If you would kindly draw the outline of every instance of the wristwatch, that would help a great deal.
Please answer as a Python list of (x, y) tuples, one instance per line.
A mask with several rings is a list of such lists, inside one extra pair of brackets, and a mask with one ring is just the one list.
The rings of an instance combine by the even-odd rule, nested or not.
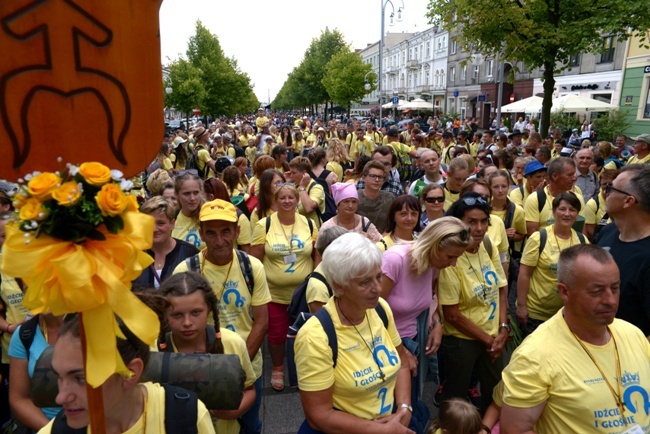
[(404, 403), (403, 403), (399, 405), (399, 408), (404, 408), (408, 409), (411, 413), (413, 413), (413, 409), (411, 405)]
[(509, 333), (511, 329), (510, 325), (507, 323), (501, 323), (499, 326), (499, 331), (501, 328), (505, 328), (507, 331)]
[(304, 187), (299, 187), (299, 191), (306, 191), (306, 188)]

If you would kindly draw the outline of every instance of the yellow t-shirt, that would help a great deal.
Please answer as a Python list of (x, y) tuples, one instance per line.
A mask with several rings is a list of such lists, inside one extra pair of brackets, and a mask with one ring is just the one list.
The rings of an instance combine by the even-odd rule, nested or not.
[[(540, 214), (538, 207), (538, 194), (536, 193), (530, 194), (526, 200), (524, 207), (525, 219), (528, 222), (539, 222), (539, 228), (543, 228), (554, 223), (554, 220), (552, 208), (552, 203), (555, 197), (551, 196), (547, 185), (544, 189), (546, 196), (546, 203)], [(581, 192), (576, 185), (574, 192), (581, 203), (581, 216), (584, 211), (584, 200)]]
[(247, 149), (249, 140), (252, 139), (254, 139), (254, 136), (245, 136), (242, 134), (238, 136), (238, 143), (241, 148), (246, 149)]
[[(170, 170), (174, 168), (172, 161), (169, 157), (165, 157), (163, 160), (162, 168), (165, 170)], [(175, 159), (175, 156), (174, 157)]]
[[(634, 155), (627, 161), (627, 165), (636, 164), (650, 164), (650, 154), (649, 154), (644, 157), (645, 158), (639, 159), (638, 155)], [(606, 165), (605, 168), (609, 168)]]
[(539, 255), (540, 237), (539, 231), (532, 234), (526, 243), (521, 260), (521, 264), (536, 268), (531, 275), (526, 305), (530, 317), (537, 320), (546, 321), (552, 316), (564, 305), (557, 288), (557, 265), (561, 251), (581, 242), (576, 231), (572, 230), (572, 236), (570, 240), (555, 237), (553, 225), (546, 227), (547, 239), (543, 251)]
[[(219, 266), (205, 260), (205, 251), (201, 251), (199, 257), (202, 274), (210, 284), (216, 295), (218, 300), (219, 316), (222, 329), (226, 328), (235, 332), (246, 341), (252, 329), (253, 321), (251, 314), (251, 307), (264, 305), (270, 302), (271, 298), (267, 284), (264, 267), (259, 260), (249, 255), (253, 274), (254, 285), (252, 296), (248, 290), (237, 256), (234, 252), (232, 267), (228, 264)], [(262, 376), (262, 357), (260, 349), (252, 362), (256, 378)], [(174, 269), (174, 274), (188, 271), (187, 265), (184, 260)]]
[(255, 123), (258, 130), (259, 132), (265, 125), (269, 125), (269, 119), (265, 116), (259, 116), (257, 117), (256, 118)]
[(244, 213), (240, 213), (238, 220), (238, 226), (240, 230), (239, 236), (234, 244), (233, 248), (238, 248), (238, 246), (245, 245), (250, 245), (252, 238), (251, 224), (248, 218)]
[(349, 154), (350, 161), (355, 161), (358, 156), (362, 155), (371, 156), (372, 152), (376, 147), (375, 143), (368, 139), (369, 138), (364, 137), (364, 139), (357, 141), (355, 137), (354, 143), (350, 146)]
[(341, 165), (337, 162), (333, 161), (329, 161), (326, 166), (326, 169), (329, 170), (337, 175), (338, 182), (342, 182), (343, 180), (343, 169)]
[(211, 168), (206, 167), (208, 161), (212, 160), (210, 154), (206, 149), (201, 146), (198, 148), (197, 153), (198, 166), (201, 171), (205, 171), (206, 176), (204, 176), (205, 179), (215, 177), (215, 175)]
[[(15, 279), (6, 275), (5, 273), (0, 272), (1, 281), (0, 294), (2, 301), (5, 306), (6, 321), (11, 324), (19, 324), (31, 317), (29, 310), (22, 305), (23, 297), (23, 293)], [(8, 349), (12, 334), (6, 332), (2, 334), (2, 364), (9, 364)], [(0, 252), (0, 264), (2, 256)]]
[[(601, 373), (569, 329), (560, 311), (529, 336), (514, 353), (510, 362), (503, 371), (504, 392), (503, 401), (511, 407), (530, 408), (545, 402), (545, 407), (534, 428), (537, 433), (623, 433), (634, 424), (640, 425), (642, 432), (650, 432), (650, 417), (647, 412), (650, 386), (650, 344), (639, 329), (624, 321), (615, 319), (609, 328), (615, 339), (618, 350), (622, 377), (622, 397), (625, 404), (625, 417), (633, 423), (625, 427), (613, 397)], [(598, 362), (610, 384), (617, 391), (614, 342), (610, 340), (605, 346), (597, 346), (582, 342)]]
[(491, 241), (493, 246), (497, 249), (499, 253), (506, 253), (507, 256), (509, 245), (505, 225), (503, 221), (497, 215), (491, 214), (489, 218), (490, 223), (487, 230), (487, 234)]
[[(327, 337), (318, 318), (312, 318), (299, 330), (295, 344), (295, 357), (300, 391), (311, 392), (321, 391), (333, 386), (332, 401), (333, 407), (366, 420), (371, 420), (391, 414), (394, 403), (394, 390), (401, 364), (396, 348), (401, 342), (390, 308), (384, 299), (379, 300), (388, 317), (388, 328), (385, 327), (381, 319), (374, 309), (367, 309), (367, 319), (355, 327), (342, 325), (336, 309), (334, 298), (331, 298), (323, 308), (330, 312), (336, 333), (338, 347), (337, 366), (333, 368), (332, 353)], [(379, 360), (383, 364), (384, 382), (380, 378), (379, 368), (367, 346), (360, 342), (359, 334), (372, 349), (372, 336), (375, 340), (374, 348)]]
[(389, 232), (386, 236), (385, 236), (378, 242), (376, 244), (382, 252), (382, 253), (386, 251), (395, 245), (395, 242), (393, 238)]
[[(440, 271), (438, 296), (440, 305), (458, 305), (460, 313), (482, 330), (494, 337), (498, 335), (500, 302), (499, 298), (499, 287), (505, 287), (507, 283), (499, 257), (498, 250), (493, 246), (491, 259), (482, 241), (476, 254), (465, 252), (458, 258), (456, 266), (450, 266)], [(445, 335), (449, 335), (464, 339), (474, 339), (461, 332), (443, 319), (443, 331)]]
[[(147, 389), (146, 410), (133, 426), (122, 434), (162, 434), (166, 433), (165, 426), (165, 391), (163, 387), (157, 383), (146, 382), (141, 384)], [(197, 419), (196, 426), (199, 434), (214, 434), (215, 430), (209, 413), (202, 401), (198, 400), (197, 405)], [(51, 434), (54, 420), (53, 419), (37, 433), (41, 434)], [(91, 432), (90, 427), (87, 427), (87, 433)], [(143, 418), (146, 414), (146, 422)], [(146, 426), (146, 432), (142, 431)]]
[[(515, 204), (515, 210), (513, 218), (512, 225), (517, 233), (521, 234), (526, 235), (527, 231), (526, 226), (523, 208)], [(507, 210), (499, 211), (491, 210), (491, 222), (492, 220), (492, 216), (498, 217), (504, 224), (504, 230), (509, 229), (505, 227), (505, 221)], [(521, 247), (522, 241), (515, 242), (514, 247), (517, 252), (521, 252)], [(509, 242), (507, 239), (507, 233), (506, 235), (506, 243), (509, 244)], [(501, 244), (499, 244), (499, 250), (501, 253)], [(488, 228), (488, 235), (490, 232), (490, 228)], [(509, 249), (507, 258), (509, 259)]]
[[(309, 185), (306, 189), (311, 200), (315, 201), (317, 204), (317, 206), (321, 213), (325, 213), (325, 193), (321, 185), (312, 180)], [(299, 203), (298, 208), (299, 213), (304, 216), (310, 218), (315, 223), (315, 227), (319, 229), (322, 223), (319, 218), (317, 213), (315, 210), (309, 213), (306, 213), (302, 204), (303, 203)]]
[(198, 218), (196, 221), (180, 212), (177, 217), (174, 228), (172, 232), (172, 237), (178, 239), (185, 241), (194, 246), (200, 250), (206, 247), (199, 234), (199, 227)]
[[(257, 212), (257, 208), (255, 208), (251, 214), (250, 221), (251, 239), (252, 237), (252, 233), (260, 219)], [(276, 211), (269, 209), (265, 214), (263, 217), (264, 218), (269, 216), (275, 214)]]
[[(264, 254), (263, 263), (273, 303), (289, 304), (294, 291), (313, 269), (312, 249), (318, 235), (315, 223), (310, 234), (308, 221), (304, 216), (296, 215), (294, 226), (286, 226), (281, 224), (276, 214), (275, 214), (259, 221), (254, 229), (252, 245), (264, 245)], [(284, 259), (293, 253), (297, 260), (288, 262)], [(271, 221), (268, 233), (266, 231), (266, 222), (267, 218)]]
[(258, 150), (256, 146), (249, 146), (245, 149), (245, 153), (248, 160), (251, 166), (251, 168), (255, 160), (255, 158), (258, 154)]
[(445, 200), (443, 208), (446, 212), (451, 206), (451, 205), (459, 199), (460, 192), (455, 193), (451, 191), (445, 186), (444, 188), (445, 194)]
[(304, 139), (300, 141), (294, 141), (293, 144), (294, 155), (297, 156), (299, 156), (302, 152), (303, 151), (305, 146), (305, 142)]
[(594, 225), (598, 224), (604, 216), (606, 212), (605, 202), (605, 198), (601, 191), (599, 194), (599, 199), (598, 206), (593, 198), (588, 201), (585, 207), (583, 214), (585, 218), (585, 224), (589, 224)]
[[(511, 202), (512, 202), (519, 206), (523, 209), (525, 203), (527, 199), (530, 194), (528, 192), (526, 188), (526, 181), (525, 179), (521, 190), (518, 185), (509, 192), (508, 196)], [(523, 194), (521, 193), (523, 189)]]
[[(331, 297), (330, 296), (329, 291), (327, 287), (324, 283), (317, 279), (313, 277), (309, 279), (308, 284), (306, 290), (306, 300), (308, 304), (315, 302), (319, 302), (324, 304), (328, 302)], [(314, 271), (326, 277), (322, 268), (322, 263), (316, 267)]]

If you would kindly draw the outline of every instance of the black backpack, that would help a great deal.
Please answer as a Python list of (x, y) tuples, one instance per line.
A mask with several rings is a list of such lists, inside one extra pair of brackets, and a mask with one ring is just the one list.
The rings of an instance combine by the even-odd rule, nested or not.
[[(165, 384), (160, 385), (165, 389), (165, 432), (171, 434), (197, 434), (198, 430), (196, 425), (198, 417), (197, 408), (198, 397), (195, 393), (176, 386)], [(55, 418), (52, 427), (51, 434), (86, 434), (87, 427), (75, 429), (68, 426), (64, 412), (62, 410)]]
[(316, 184), (320, 185), (323, 189), (325, 198), (325, 211), (321, 213), (319, 207), (316, 207), (316, 213), (321, 223), (327, 221), (333, 217), (337, 214), (337, 207), (335, 202), (331, 194), (329, 186), (325, 180), (325, 179), (331, 172), (328, 170), (323, 170), (319, 177), (314, 177), (312, 173), (312, 178), (315, 182), (309, 186), (307, 191), (308, 195)]
[(188, 170), (196, 170), (200, 178), (204, 179), (207, 172), (207, 167), (208, 169), (207, 162), (203, 169), (199, 168), (198, 154), (197, 156), (198, 150), (197, 146), (189, 152), (188, 158), (185, 169)]
[(304, 312), (309, 313), (309, 308), (306, 297), (306, 292), (310, 278), (314, 278), (326, 285), (330, 297), (332, 297), (333, 293), (329, 284), (323, 275), (316, 271), (312, 271), (296, 289), (293, 294), (291, 301), (287, 309), (287, 311), (289, 318), (289, 324), (294, 324), (299, 315)]
[[(547, 240), (548, 236), (546, 228), (543, 228), (539, 230), (540, 236), (540, 243), (538, 251), (538, 255), (541, 255), (545, 247)], [(581, 244), (585, 244), (586, 240), (584, 234), (581, 234), (583, 233), (575, 231), (578, 236), (580, 243)]]

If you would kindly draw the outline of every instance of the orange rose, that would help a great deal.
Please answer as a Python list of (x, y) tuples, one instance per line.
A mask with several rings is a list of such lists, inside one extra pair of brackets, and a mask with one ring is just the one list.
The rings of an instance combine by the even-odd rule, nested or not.
[(110, 169), (106, 166), (100, 163), (94, 162), (90, 162), (81, 164), (79, 168), (79, 174), (85, 179), (88, 184), (99, 187), (107, 183), (111, 180), (111, 173)]
[(28, 198), (24, 203), (20, 210), (19, 214), (20, 220), (34, 220), (39, 221), (43, 220), (48, 216), (47, 211), (43, 208), (42, 203), (38, 199), (32, 198)]
[(95, 199), (103, 216), (109, 216), (114, 217), (123, 213), (129, 204), (128, 199), (127, 198), (118, 185), (110, 183), (103, 186), (96, 196)]
[(23, 207), (28, 199), (28, 198), (22, 191), (14, 195), (12, 199), (13, 203), (14, 209), (19, 210)]
[(66, 206), (71, 206), (76, 204), (81, 197), (82, 191), (79, 185), (75, 182), (69, 181), (71, 182), (65, 182), (52, 193), (52, 198), (57, 201), (59, 205)]
[(139, 210), (139, 205), (136, 197), (132, 195), (128, 194), (130, 195), (126, 195), (127, 203), (126, 211), (134, 212), (138, 212)]
[(59, 186), (61, 179), (56, 174), (49, 172), (44, 172), (32, 177), (27, 186), (28, 188), (28, 193), (33, 197), (41, 201), (49, 200), (53, 191)]

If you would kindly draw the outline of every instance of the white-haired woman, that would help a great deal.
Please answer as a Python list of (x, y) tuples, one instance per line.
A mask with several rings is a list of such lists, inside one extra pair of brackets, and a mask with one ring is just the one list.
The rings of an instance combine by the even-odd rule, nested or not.
[[(299, 330), (295, 345), (296, 361), (301, 399), (306, 418), (298, 433), (332, 432), (412, 433), (407, 427), (411, 418), (410, 373), (407, 365), (400, 363), (406, 355), (388, 304), (381, 298), (381, 251), (369, 240), (359, 233), (347, 233), (336, 239), (324, 252), (322, 266), (335, 296)], [(336, 339), (338, 351), (336, 355), (329, 344)]]
[[(452, 217), (441, 217), (428, 225), (412, 244), (399, 244), (390, 248), (383, 254), (382, 273), (382, 298), (387, 301), (393, 313), (396, 326), (404, 346), (408, 350), (407, 359), (411, 371), (415, 371), (419, 361), (420, 366), (419, 375), (426, 375), (426, 356), (436, 354), (442, 339), (442, 325), (438, 311), (438, 302), (434, 285), (437, 281), (438, 270), (455, 265), (457, 260), (470, 245), (469, 230), (459, 219)], [(413, 384), (413, 399), (421, 397), (422, 380)], [(432, 313), (430, 326), (427, 313), (430, 308)]]

